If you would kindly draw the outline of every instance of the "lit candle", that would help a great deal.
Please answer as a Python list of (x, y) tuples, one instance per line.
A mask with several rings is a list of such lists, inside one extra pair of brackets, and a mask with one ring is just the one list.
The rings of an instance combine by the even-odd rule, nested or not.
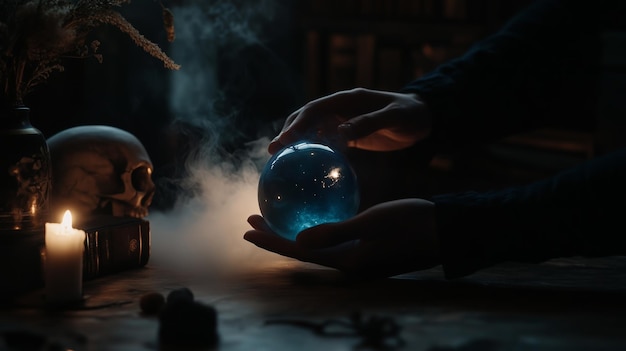
[(84, 231), (72, 228), (72, 219), (70, 211), (68, 209), (64, 215), (62, 223), (45, 223), (45, 249), (46, 247), (44, 270), (45, 292), (45, 297), (47, 302), (58, 303), (66, 303), (78, 301), (82, 299), (82, 287), (83, 261), (85, 234)]

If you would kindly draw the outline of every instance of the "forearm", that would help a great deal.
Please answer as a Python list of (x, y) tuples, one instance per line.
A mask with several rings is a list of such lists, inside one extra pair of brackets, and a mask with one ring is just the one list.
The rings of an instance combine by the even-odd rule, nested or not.
[(601, 256), (626, 254), (626, 236), (624, 232), (624, 216), (626, 205), (626, 148), (586, 163), (548, 179), (525, 186), (484, 193), (471, 192), (436, 196), (432, 199), (436, 204), (437, 222), (444, 268), (447, 276), (451, 278), (462, 276), (504, 261), (539, 262), (552, 258), (572, 256)]
[(512, 20), (497, 33), (477, 43), (463, 56), (445, 63), (432, 72), (406, 86), (403, 91), (416, 93), (425, 100), (434, 116), (433, 134), (442, 148), (453, 148), (474, 143), (483, 143), (526, 130), (551, 124), (561, 124), (570, 117), (564, 109), (556, 106), (567, 96), (566, 100), (577, 104), (576, 110), (578, 115), (595, 112), (593, 90), (595, 83), (599, 53), (598, 27), (603, 16), (598, 6), (588, 6), (588, 2), (573, 0), (556, 1), (542, 0)]

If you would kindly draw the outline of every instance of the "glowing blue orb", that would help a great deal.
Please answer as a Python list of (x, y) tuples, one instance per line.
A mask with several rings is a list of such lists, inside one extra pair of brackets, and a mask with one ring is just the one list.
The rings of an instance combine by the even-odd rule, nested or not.
[(343, 155), (323, 144), (311, 142), (298, 142), (282, 149), (269, 159), (261, 174), (258, 189), (258, 199), (261, 213), (273, 231), (285, 238), (294, 240), (300, 231), (319, 224), (342, 221), (354, 216), (358, 210), (360, 198), (357, 180), (353, 169)]

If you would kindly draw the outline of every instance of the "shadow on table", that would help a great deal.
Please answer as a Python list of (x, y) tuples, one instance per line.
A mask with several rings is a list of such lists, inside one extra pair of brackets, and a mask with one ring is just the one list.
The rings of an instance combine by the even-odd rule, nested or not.
[(446, 280), (440, 268), (417, 272), (386, 279), (368, 281), (347, 279), (336, 271), (308, 266), (297, 268), (270, 270), (253, 274), (243, 280), (251, 299), (267, 302), (266, 298), (277, 301), (281, 305), (302, 305), (306, 311), (308, 304), (315, 310), (344, 310), (350, 307), (366, 306), (370, 309), (383, 308), (437, 308), (489, 311), (552, 312), (576, 311), (580, 313), (586, 310), (595, 312), (608, 311), (626, 311), (626, 257), (609, 257), (592, 259), (580, 258), (558, 259), (539, 264), (506, 263), (460, 279)]

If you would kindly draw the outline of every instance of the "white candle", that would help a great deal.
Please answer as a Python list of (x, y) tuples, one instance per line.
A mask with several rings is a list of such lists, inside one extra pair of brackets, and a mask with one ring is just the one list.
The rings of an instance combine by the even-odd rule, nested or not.
[(85, 235), (84, 231), (72, 228), (72, 219), (70, 211), (68, 209), (64, 215), (62, 223), (45, 223), (45, 249), (46, 247), (44, 270), (45, 294), (45, 298), (47, 302), (58, 303), (66, 303), (82, 300), (83, 260)]

